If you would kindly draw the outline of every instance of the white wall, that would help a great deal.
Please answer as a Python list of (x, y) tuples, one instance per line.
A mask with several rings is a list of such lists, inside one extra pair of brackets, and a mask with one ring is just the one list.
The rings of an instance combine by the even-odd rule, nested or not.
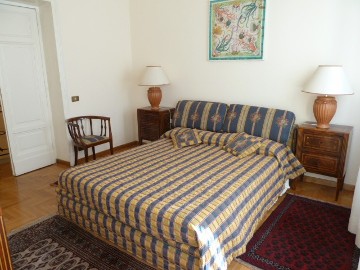
[(55, 141), (56, 153), (56, 158), (62, 160), (69, 160), (70, 156), (68, 147), (66, 147), (68, 143), (67, 132), (65, 122), (64, 110), (60, 80), (56, 46), (54, 29), (52, 12), (52, 8), (50, 2), (42, 1), (37, 1), (40, 2), (35, 5), (39, 7), (40, 22), (42, 34), (43, 48), (44, 52), (46, 69), (49, 95), (51, 107)]
[(134, 76), (132, 102), (138, 106), (148, 105), (145, 87), (135, 87), (145, 65), (161, 64), (171, 80), (171, 85), (163, 87), (163, 98), (162, 105), (174, 106), (179, 99), (195, 99), (247, 104), (287, 109), (295, 112), (298, 123), (308, 120), (314, 120), (312, 106), (315, 96), (300, 92), (302, 85), (319, 64), (343, 64), (355, 90), (355, 95), (338, 97), (338, 111), (331, 123), (350, 125), (355, 127), (351, 146), (349, 164), (345, 182), (351, 184), (355, 184), (357, 169), (360, 163), (360, 78), (359, 74), (360, 56), (360, 31), (360, 0), (320, 0), (316, 1), (308, 0), (298, 1), (268, 0), (266, 14), (265, 61), (207, 61), (209, 15), (209, 1), (176, 0), (130, 0), (130, 10)]
[[(132, 68), (129, 8), (129, 0), (108, 0), (104, 1), (92, 0), (52, 0), (55, 22), (56, 36), (59, 53), (60, 74), (64, 101), (65, 118), (82, 115), (102, 115), (111, 117), (112, 132), (114, 139), (114, 146), (124, 144), (135, 140), (136, 113), (134, 105), (129, 101), (133, 90), (131, 77), (133, 73)], [(70, 100), (70, 96), (79, 96), (81, 101), (74, 103)], [(108, 149), (108, 146), (99, 147), (99, 150)], [(71, 144), (69, 139), (69, 149)]]

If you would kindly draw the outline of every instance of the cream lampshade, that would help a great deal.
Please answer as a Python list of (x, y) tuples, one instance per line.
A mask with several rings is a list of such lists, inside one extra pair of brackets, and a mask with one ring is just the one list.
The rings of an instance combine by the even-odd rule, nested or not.
[(320, 65), (307, 83), (302, 91), (307, 93), (318, 94), (313, 106), (313, 110), (315, 118), (317, 122), (317, 127), (326, 129), (330, 127), (329, 123), (335, 114), (337, 107), (337, 103), (334, 95), (350, 95), (354, 93), (349, 83), (343, 68), (341, 65)]
[(163, 70), (161, 66), (147, 66), (144, 73), (142, 78), (139, 84), (141, 86), (151, 86), (148, 90), (148, 98), (152, 109), (157, 110), (159, 109), (160, 101), (161, 103), (162, 94), (161, 90), (159, 86), (169, 84), (170, 82)]

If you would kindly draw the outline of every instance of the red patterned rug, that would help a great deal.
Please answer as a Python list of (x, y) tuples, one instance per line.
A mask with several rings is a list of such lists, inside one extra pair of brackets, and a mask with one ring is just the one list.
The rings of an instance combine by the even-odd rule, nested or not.
[(338, 206), (288, 194), (285, 198), (255, 234), (247, 246), (247, 252), (236, 259), (237, 260), (260, 269), (269, 270), (279, 269), (284, 270), (344, 270), (357, 269), (357, 265), (359, 260), (359, 250), (355, 245), (355, 236), (347, 231), (350, 213), (350, 209)]

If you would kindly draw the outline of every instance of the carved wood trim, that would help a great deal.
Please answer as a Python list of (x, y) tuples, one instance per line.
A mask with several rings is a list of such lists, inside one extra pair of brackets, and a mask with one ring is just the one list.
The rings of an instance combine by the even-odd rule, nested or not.
[(1, 209), (0, 207), (0, 270), (13, 270), (13, 269), (10, 252), (8, 244), (7, 236), (6, 234), (4, 222)]

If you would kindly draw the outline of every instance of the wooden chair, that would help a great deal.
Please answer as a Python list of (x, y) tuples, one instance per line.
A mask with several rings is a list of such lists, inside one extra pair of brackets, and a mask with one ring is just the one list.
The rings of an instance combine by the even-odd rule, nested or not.
[(6, 233), (5, 228), (4, 222), (1, 209), (0, 207), (0, 270), (13, 270), (12, 262)]
[(95, 146), (106, 143), (110, 143), (110, 151), (113, 155), (113, 144), (111, 128), (110, 119), (109, 117), (99, 116), (80, 116), (71, 118), (66, 120), (69, 132), (74, 144), (75, 160), (75, 165), (79, 164), (78, 163), (78, 151), (84, 150), (85, 156), (85, 161), (88, 162), (88, 148), (92, 148), (93, 158), (95, 161), (96, 157), (95, 150)]

